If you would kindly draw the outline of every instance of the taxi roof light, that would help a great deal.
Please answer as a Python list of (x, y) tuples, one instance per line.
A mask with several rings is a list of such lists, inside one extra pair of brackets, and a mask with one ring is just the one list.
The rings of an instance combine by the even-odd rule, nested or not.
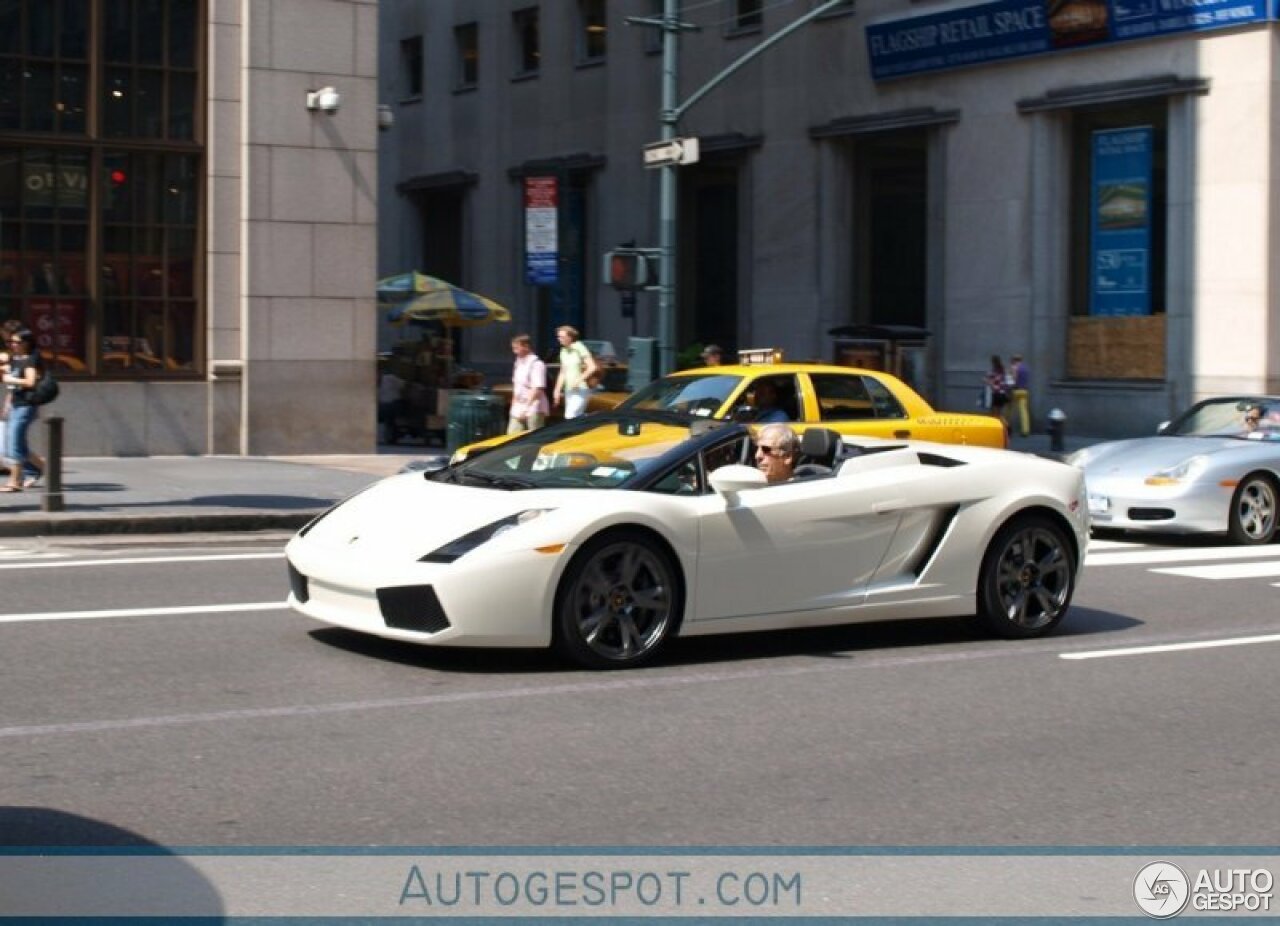
[(779, 348), (759, 348), (740, 350), (738, 354), (738, 362), (742, 365), (776, 364), (783, 362), (783, 351)]

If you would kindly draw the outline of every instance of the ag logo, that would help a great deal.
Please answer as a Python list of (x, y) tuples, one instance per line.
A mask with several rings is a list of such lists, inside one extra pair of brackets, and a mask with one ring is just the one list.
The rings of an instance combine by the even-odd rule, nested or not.
[(1185, 873), (1177, 866), (1169, 862), (1160, 861), (1148, 864), (1137, 875), (1134, 882), (1134, 895), (1137, 903), (1144, 913), (1155, 918), (1168, 918), (1176, 915), (1183, 910), (1189, 899), (1190, 883)]

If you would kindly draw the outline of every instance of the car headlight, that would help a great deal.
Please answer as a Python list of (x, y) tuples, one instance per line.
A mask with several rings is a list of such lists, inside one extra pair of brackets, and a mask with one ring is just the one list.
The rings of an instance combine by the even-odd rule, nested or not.
[(453, 453), (449, 461), (449, 466), (460, 464), (468, 459), (468, 453), (460, 449)]
[(1191, 457), (1174, 466), (1157, 472), (1145, 478), (1144, 482), (1148, 485), (1174, 485), (1192, 481), (1200, 475), (1208, 465), (1208, 459), (1204, 456), (1200, 455)]
[(505, 532), (527, 523), (554, 509), (528, 509), (484, 526), (452, 541), (432, 552), (420, 558), (419, 562), (451, 563), (485, 543)]

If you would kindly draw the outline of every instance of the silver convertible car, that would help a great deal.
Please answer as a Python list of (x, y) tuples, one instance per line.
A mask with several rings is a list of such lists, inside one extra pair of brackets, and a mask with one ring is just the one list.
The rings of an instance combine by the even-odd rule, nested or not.
[(1198, 403), (1176, 419), (1161, 426), (1156, 436), (1102, 443), (1078, 451), (1066, 460), (1084, 471), (1093, 527), (1167, 533), (1225, 533), (1238, 544), (1267, 544), (1275, 538), (1277, 523), (1277, 500), (1280, 496), (1280, 396), (1236, 396), (1210, 399)]

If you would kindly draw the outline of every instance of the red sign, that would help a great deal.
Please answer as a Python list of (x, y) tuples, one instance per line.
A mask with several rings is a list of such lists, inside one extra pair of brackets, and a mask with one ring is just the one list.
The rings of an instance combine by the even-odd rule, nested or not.
[(61, 298), (55, 301), (47, 299), (31, 299), (28, 304), (30, 322), (40, 351), (56, 355), (69, 355), (83, 361), (85, 342), (84, 334), (85, 322), (84, 300)]

